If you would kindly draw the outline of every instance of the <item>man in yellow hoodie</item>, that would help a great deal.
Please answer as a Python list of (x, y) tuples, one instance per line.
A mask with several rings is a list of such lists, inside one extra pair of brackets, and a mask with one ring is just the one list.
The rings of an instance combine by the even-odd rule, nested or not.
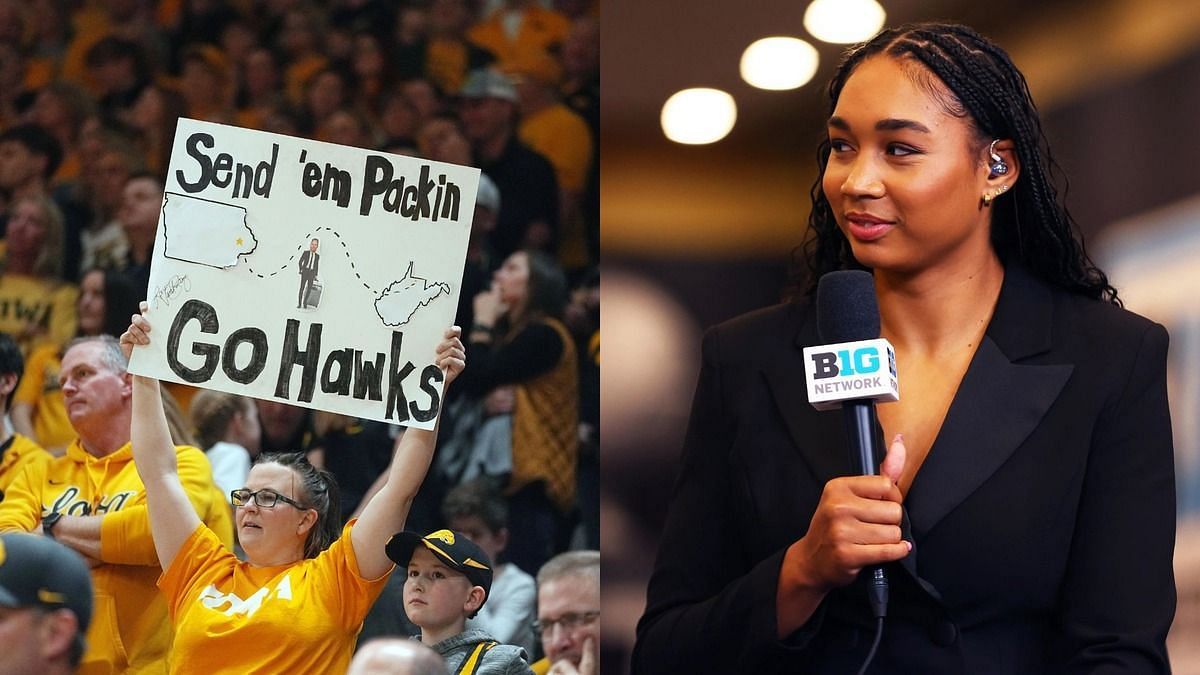
[[(64, 455), (45, 464), (28, 466), (11, 484), (0, 507), (0, 531), (40, 531), (83, 554), (91, 562), (95, 594), (94, 617), (87, 635), (88, 646), (79, 673), (167, 673), (165, 659), (172, 639), (165, 602), (155, 586), (161, 572), (150, 531), (144, 487), (134, 465), (130, 448), (131, 384), (126, 361), (116, 340), (108, 335), (77, 340), (64, 352), (60, 381), (69, 418), (78, 436)], [(228, 507), (213, 485), (210, 466), (202, 451), (191, 446), (177, 446), (179, 473), (185, 490), (198, 514), (229, 546), (232, 542), (232, 523)]]

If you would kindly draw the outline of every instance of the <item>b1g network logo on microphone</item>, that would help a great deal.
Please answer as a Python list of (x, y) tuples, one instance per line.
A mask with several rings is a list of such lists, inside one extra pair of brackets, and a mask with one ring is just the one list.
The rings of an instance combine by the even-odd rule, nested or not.
[(850, 400), (871, 399), (881, 402), (898, 401), (898, 387), (894, 349), (885, 338), (807, 347), (803, 349), (803, 353), (809, 402), (820, 411), (835, 408), (842, 402)]

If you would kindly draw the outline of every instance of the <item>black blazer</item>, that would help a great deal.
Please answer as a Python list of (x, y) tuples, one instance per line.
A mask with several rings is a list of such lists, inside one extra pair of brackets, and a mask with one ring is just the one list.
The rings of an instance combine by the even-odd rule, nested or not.
[[(318, 275), (319, 261), (319, 254), (310, 250), (306, 250), (301, 253), (299, 260), (299, 270), (302, 278), (314, 278)], [(311, 263), (311, 268), (307, 267)]]
[[(1163, 327), (1129, 312), (1049, 286), (1019, 268), (1009, 267), (991, 323), (905, 501), (905, 536), (915, 547), (904, 561), (888, 566), (892, 596), (883, 636), (871, 673), (1168, 673), (1165, 639), (1176, 608), (1172, 560), (1175, 530), (1173, 451), (1165, 383), (1167, 335)], [(806, 532), (824, 483), (850, 471), (840, 411), (816, 412), (807, 401), (801, 347), (819, 343), (813, 307), (806, 302), (767, 308), (713, 328), (704, 336), (703, 363), (676, 487), (634, 652), (634, 673), (856, 673), (874, 634), (862, 580), (829, 594), (809, 623), (783, 641), (776, 639), (775, 595), (783, 551)]]

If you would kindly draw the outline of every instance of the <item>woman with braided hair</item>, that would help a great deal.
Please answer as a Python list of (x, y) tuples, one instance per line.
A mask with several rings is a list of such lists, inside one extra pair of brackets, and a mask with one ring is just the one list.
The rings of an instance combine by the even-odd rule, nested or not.
[[(634, 649), (634, 673), (653, 673), (877, 673), (1169, 673), (1165, 641), (1176, 607), (1172, 560), (1175, 525), (1173, 454), (1166, 391), (1167, 334), (1163, 327), (1122, 309), (1116, 291), (1086, 255), (1079, 233), (1049, 177), (1053, 162), (1024, 78), (1002, 49), (965, 26), (919, 23), (885, 31), (849, 52), (831, 81), (828, 135), (822, 143), (799, 297), (712, 328), (704, 339), (702, 367), (677, 485)], [(902, 397), (879, 405), (875, 434), (891, 442), (877, 476), (852, 476), (839, 414), (815, 412), (808, 402), (802, 348), (821, 344), (814, 301), (817, 278), (847, 268), (870, 272), (884, 336), (894, 346)], [(871, 567), (885, 570), (891, 592), (882, 621), (869, 600)]]

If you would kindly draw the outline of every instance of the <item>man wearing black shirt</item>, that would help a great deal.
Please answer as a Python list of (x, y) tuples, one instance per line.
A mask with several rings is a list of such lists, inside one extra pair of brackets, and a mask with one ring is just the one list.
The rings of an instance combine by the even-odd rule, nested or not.
[(501, 206), (490, 242), (498, 260), (502, 260), (514, 251), (527, 247), (542, 249), (553, 254), (557, 246), (559, 215), (558, 187), (552, 166), (545, 158), (516, 139), (517, 93), (509, 77), (494, 70), (476, 70), (470, 74), (460, 93), (462, 97), (461, 115), (464, 132), (471, 144), (479, 167), (496, 183), (501, 195)]

